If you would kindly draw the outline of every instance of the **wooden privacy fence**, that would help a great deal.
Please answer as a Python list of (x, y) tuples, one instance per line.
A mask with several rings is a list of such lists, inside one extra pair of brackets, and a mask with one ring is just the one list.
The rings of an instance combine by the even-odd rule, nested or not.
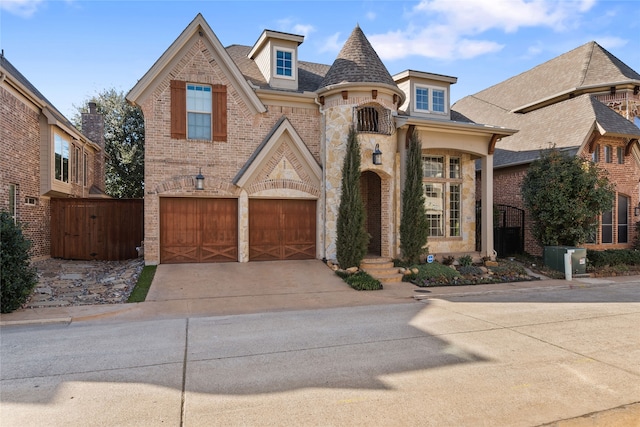
[(69, 199), (52, 198), (51, 203), (51, 256), (57, 258), (80, 260), (120, 260), (138, 258), (136, 247), (140, 246), (143, 239), (143, 199)]

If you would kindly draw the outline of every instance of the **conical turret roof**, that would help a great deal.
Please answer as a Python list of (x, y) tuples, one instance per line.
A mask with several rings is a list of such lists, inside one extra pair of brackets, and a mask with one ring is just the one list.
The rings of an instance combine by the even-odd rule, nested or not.
[(364, 34), (360, 27), (356, 26), (341, 50), (338, 56), (325, 76), (320, 88), (343, 83), (380, 83), (398, 87), (395, 82)]

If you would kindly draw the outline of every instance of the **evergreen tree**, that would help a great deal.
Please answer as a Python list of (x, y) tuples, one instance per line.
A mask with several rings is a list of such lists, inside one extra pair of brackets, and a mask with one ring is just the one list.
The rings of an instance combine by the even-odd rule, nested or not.
[(404, 261), (409, 264), (414, 264), (419, 262), (419, 258), (424, 249), (428, 239), (428, 226), (425, 208), (425, 202), (422, 181), (422, 165), (421, 142), (416, 132), (413, 132), (410, 138), (406, 164), (406, 176), (404, 189), (402, 195), (402, 213), (400, 227), (400, 236), (402, 256)]
[(84, 102), (83, 107), (77, 107), (78, 113), (74, 118), (74, 124), (80, 129), (81, 118), (80, 113), (89, 111), (88, 102), (96, 102), (97, 112), (104, 115), (104, 131), (106, 159), (105, 170), (105, 192), (109, 195), (116, 198), (142, 198), (144, 194), (144, 143), (145, 139), (144, 118), (140, 108), (130, 105), (125, 98), (125, 94), (114, 89), (108, 89)]
[(521, 189), (525, 205), (533, 221), (532, 233), (541, 246), (575, 246), (583, 243), (597, 230), (599, 214), (612, 208), (614, 199), (614, 188), (601, 168), (588, 160), (561, 152), (554, 147), (531, 164), (523, 180)]
[(29, 251), (32, 245), (31, 241), (26, 238), (22, 232), (22, 227), (20, 223), (15, 223), (13, 218), (6, 212), (0, 212), (0, 312), (7, 313), (15, 310), (25, 303), (37, 283), (37, 274), (35, 268), (31, 267)]
[(370, 237), (365, 228), (366, 214), (364, 204), (360, 190), (360, 167), (361, 163), (360, 148), (355, 130), (352, 126), (348, 135), (347, 148), (342, 171), (342, 190), (337, 222), (337, 241), (336, 246), (337, 260), (341, 268), (345, 269), (350, 267), (359, 266), (366, 253)]

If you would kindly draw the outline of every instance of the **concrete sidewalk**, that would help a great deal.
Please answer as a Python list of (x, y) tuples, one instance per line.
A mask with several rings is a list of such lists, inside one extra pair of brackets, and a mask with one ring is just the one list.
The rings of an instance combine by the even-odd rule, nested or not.
[(96, 320), (127, 321), (227, 315), (296, 310), (402, 303), (413, 303), (424, 298), (470, 297), (474, 295), (518, 290), (589, 286), (619, 282), (640, 281), (640, 276), (623, 276), (603, 279), (543, 280), (486, 285), (419, 288), (409, 283), (388, 284), (380, 291), (355, 291), (319, 260), (205, 264), (167, 264), (159, 265), (150, 290), (145, 302), (132, 304), (110, 304), (22, 309), (0, 316), (0, 325), (63, 323)]
[(107, 321), (2, 328), (0, 424), (25, 426), (130, 425), (232, 426), (237, 425), (328, 426), (335, 425), (452, 426), (569, 427), (638, 426), (640, 415), (640, 310), (640, 286), (629, 278), (620, 281), (522, 288), (513, 286), (468, 289), (467, 293), (453, 293), (410, 303), (384, 304), (218, 316), (111, 322)]

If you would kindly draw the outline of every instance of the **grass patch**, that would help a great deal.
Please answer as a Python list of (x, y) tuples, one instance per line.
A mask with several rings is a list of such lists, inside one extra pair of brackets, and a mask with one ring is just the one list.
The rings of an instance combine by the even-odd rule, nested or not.
[(158, 265), (149, 265), (143, 267), (137, 282), (128, 299), (127, 302), (130, 303), (144, 302), (145, 300), (155, 274)]

